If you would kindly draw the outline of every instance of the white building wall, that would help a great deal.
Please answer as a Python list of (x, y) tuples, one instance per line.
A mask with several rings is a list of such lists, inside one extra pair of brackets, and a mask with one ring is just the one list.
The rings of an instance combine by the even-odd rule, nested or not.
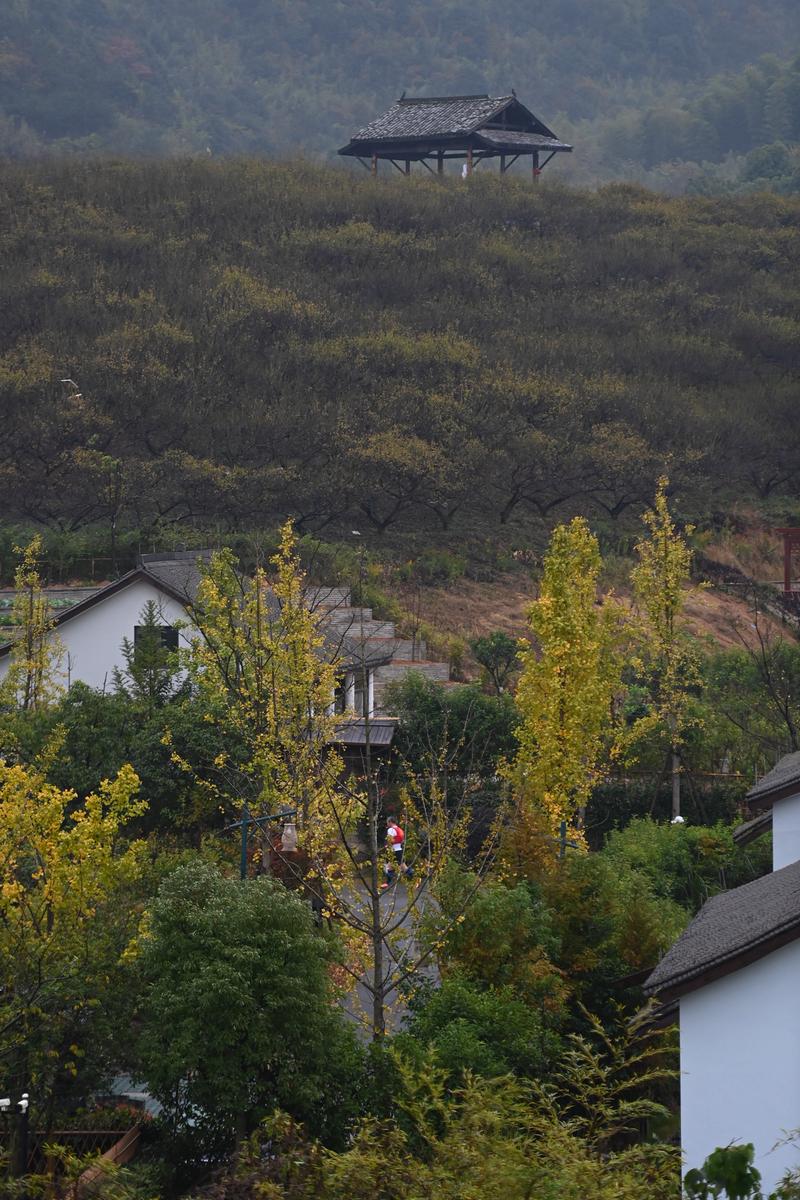
[[(173, 625), (187, 620), (187, 614), (182, 605), (159, 590), (155, 585), (143, 580), (136, 580), (124, 588), (90, 607), (84, 612), (69, 619), (55, 631), (65, 649), (60, 668), (64, 688), (79, 680), (96, 689), (112, 690), (114, 667), (123, 668), (122, 641), (126, 636), (132, 643), (134, 636), (134, 627), (142, 623), (141, 617), (146, 604), (151, 600), (157, 604), (160, 624)], [(0, 680), (4, 677), (9, 667), (10, 654), (0, 659)], [(185, 645), (192, 632), (188, 627), (180, 633), (181, 644)]]
[(680, 1002), (681, 1117), (684, 1170), (701, 1166), (710, 1151), (733, 1142), (754, 1144), (765, 1195), (774, 1189), (786, 1169), (800, 1167), (800, 1144), (772, 1149), (778, 1141), (800, 1126), (800, 940), (683, 997)]
[[(773, 803), (773, 871), (800, 860), (800, 792), (796, 795)], [(800, 1116), (797, 1123), (800, 1125)]]

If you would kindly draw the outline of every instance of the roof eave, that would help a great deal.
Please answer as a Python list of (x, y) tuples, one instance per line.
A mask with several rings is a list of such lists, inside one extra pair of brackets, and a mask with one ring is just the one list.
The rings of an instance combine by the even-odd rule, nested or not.
[[(82, 614), (111, 596), (140, 580), (145, 580), (159, 591), (175, 600), (189, 611), (191, 604), (191, 599), (149, 573), (145, 567), (137, 567), (111, 583), (94, 594), (53, 618), (53, 627), (58, 628), (73, 618)], [(12, 641), (0, 647), (0, 659), (10, 653), (15, 643)]]
[[(476, 133), (486, 147), (497, 153), (524, 153), (537, 151), (544, 152), (571, 152), (573, 149), (572, 145), (560, 142), (554, 138), (553, 143), (539, 146), (531, 145), (526, 147), (514, 146), (509, 142), (507, 148), (503, 150), (503, 144), (488, 138), (483, 138), (479, 128)], [(514, 131), (509, 131), (513, 137)]]
[(645, 995), (657, 997), (660, 1001), (667, 1002), (677, 1000), (684, 996), (759, 960), (800, 938), (800, 915), (775, 931), (772, 935), (723, 958), (696, 969), (684, 976), (653, 986), (646, 982), (643, 989)]
[(373, 669), (382, 666), (391, 664), (393, 658), (389, 655), (380, 657), (347, 657), (343, 656), (334, 663), (335, 669), (339, 671), (349, 672), (362, 667)]
[(745, 798), (745, 802), (750, 810), (754, 812), (760, 812), (771, 808), (777, 802), (800, 794), (800, 779), (794, 779), (756, 794), (749, 793)]
[(746, 846), (772, 830), (772, 811), (770, 807), (751, 820), (744, 823), (735, 828), (732, 835), (734, 843), (739, 846)]
[(509, 143), (505, 150), (502, 145), (482, 137), (480, 128), (464, 132), (400, 138), (373, 138), (357, 142), (352, 141), (337, 151), (337, 155), (367, 158), (374, 153), (388, 157), (411, 152), (423, 156), (435, 154), (434, 146), (439, 142), (444, 149), (457, 147), (458, 143), (471, 143), (478, 148), (487, 150), (496, 156), (500, 154), (526, 154), (536, 152), (547, 153), (572, 152), (574, 146), (554, 140), (554, 144), (521, 146)]
[(336, 152), (341, 155), (348, 154), (356, 156), (364, 156), (370, 153), (372, 148), (387, 151), (394, 149), (399, 150), (409, 148), (421, 149), (437, 142), (455, 142), (469, 139), (475, 136), (475, 130), (465, 130), (456, 132), (433, 134), (381, 137), (374, 137), (367, 139), (352, 139), (348, 144)]

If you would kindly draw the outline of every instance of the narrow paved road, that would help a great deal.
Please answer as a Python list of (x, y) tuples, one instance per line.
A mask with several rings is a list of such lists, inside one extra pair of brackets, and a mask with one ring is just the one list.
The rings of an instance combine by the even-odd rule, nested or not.
[[(393, 926), (396, 919), (402, 918), (396, 932), (392, 934), (391, 947), (384, 943), (384, 974), (393, 956), (404, 965), (412, 964), (419, 951), (414, 931), (414, 913), (408, 909), (409, 900), (405, 882), (400, 881), (382, 893), (381, 906), (386, 926)], [(359, 1034), (365, 1042), (371, 1039), (372, 994), (362, 980), (346, 996), (343, 1003), (346, 1012), (358, 1024)], [(385, 1017), (387, 1033), (394, 1034), (402, 1028), (407, 1012), (406, 1006), (395, 987), (385, 997)], [(419, 915), (432, 902), (425, 889), (416, 898), (416, 908)], [(419, 972), (427, 978), (438, 982), (438, 973), (435, 964), (426, 963)], [(369, 896), (365, 889), (362, 895), (364, 917), (369, 917), (370, 907)], [(369, 970), (365, 978), (371, 978)]]

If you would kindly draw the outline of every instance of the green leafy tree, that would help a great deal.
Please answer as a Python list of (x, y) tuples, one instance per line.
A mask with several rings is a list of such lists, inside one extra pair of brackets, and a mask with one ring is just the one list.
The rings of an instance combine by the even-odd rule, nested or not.
[(518, 640), (501, 631), (497, 631), (471, 640), (470, 647), (475, 658), (482, 668), (487, 678), (497, 695), (501, 695), (508, 687), (518, 667), (519, 655), (519, 647)]
[(39, 753), (55, 727), (63, 734), (63, 751), (47, 769), (50, 781), (83, 797), (97, 789), (103, 779), (111, 777), (127, 762), (135, 763), (149, 807), (135, 821), (139, 832), (158, 830), (161, 839), (196, 844), (204, 833), (218, 830), (221, 822), (220, 804), (226, 817), (233, 821), (242, 804), (239, 795), (226, 799), (220, 796), (220, 755), (225, 761), (225, 778), (245, 772), (246, 748), (228, 728), (208, 721), (206, 708), (197, 698), (181, 690), (168, 702), (148, 712), (139, 702), (120, 692), (104, 693), (77, 682), (33, 729), (23, 728), (17, 736), (18, 756), (26, 759)]
[[(684, 1177), (684, 1193), (688, 1200), (717, 1200), (722, 1197), (731, 1200), (763, 1200), (760, 1173), (754, 1165), (755, 1150), (752, 1143), (717, 1148), (707, 1157), (702, 1167), (690, 1169)], [(796, 1172), (790, 1172), (774, 1192), (770, 1193), (766, 1200), (795, 1200), (800, 1194), (800, 1180)]]
[(423, 993), (419, 1002), (413, 1002), (407, 1033), (400, 1036), (401, 1046), (411, 1039), (435, 1052), (437, 1060), (456, 1081), (467, 1071), (490, 1077), (511, 1073), (520, 1078), (543, 1076), (556, 1060), (561, 1046), (552, 1021), (548, 1022), (546, 1014), (528, 1004), (510, 987), (483, 987), (455, 972), (428, 996)]
[[(125, 841), (126, 826), (147, 807), (137, 796), (139, 780), (129, 765), (78, 804), (73, 792), (60, 790), (46, 780), (47, 762), (32, 767), (0, 763), (0, 971), (0, 1053), (9, 1079), (36, 1098), (38, 1117), (47, 1126), (55, 1090), (65, 1090), (78, 1075), (91, 1077), (107, 1048), (105, 1016), (136, 934), (141, 902), (140, 886), (145, 866), (145, 844)], [(50, 758), (59, 751), (51, 745)]]
[(655, 1141), (635, 1140), (642, 1120), (664, 1116), (665, 1109), (647, 1093), (673, 1073), (661, 1040), (643, 1039), (640, 1033), (607, 1035), (594, 1023), (591, 1036), (573, 1038), (548, 1084), (529, 1084), (505, 1077), (489, 1079), (467, 1074), (460, 1086), (453, 1088), (446, 1072), (431, 1059), (416, 1067), (400, 1060), (396, 1064), (395, 1102), (398, 1114), (387, 1121), (361, 1120), (346, 1151), (322, 1156), (285, 1118), (271, 1119), (246, 1149), (235, 1169), (219, 1180), (212, 1193), (215, 1200), (254, 1200), (265, 1193), (293, 1200), (375, 1200), (428, 1200), (580, 1200), (589, 1195), (600, 1200), (673, 1200), (680, 1188), (678, 1150)]
[(301, 839), (310, 854), (319, 855), (330, 834), (330, 823), (325, 817), (327, 788), (342, 766), (332, 747), (336, 720), (331, 710), (336, 676), (335, 655), (326, 652), (320, 612), (308, 604), (293, 529), (290, 522), (283, 527), (280, 548), (272, 560), (274, 578), (258, 567), (250, 578), (238, 571), (231, 551), (216, 553), (205, 570), (192, 611), (192, 621), (198, 632), (192, 641), (187, 663), (209, 720), (228, 728), (235, 740), (248, 748), (243, 773), (234, 771), (223, 755), (219, 761), (221, 789), (235, 788), (256, 814), (297, 809)]
[(800, 750), (800, 647), (792, 640), (770, 635), (756, 611), (741, 647), (717, 652), (704, 663), (705, 698), (709, 711), (709, 723), (716, 725), (722, 746), (732, 751), (732, 765), (749, 775), (782, 754)]
[(510, 696), (491, 697), (472, 684), (448, 689), (412, 670), (405, 679), (387, 689), (386, 704), (400, 718), (396, 740), (399, 755), (414, 774), (428, 775), (436, 768), (457, 779), (469, 775), (487, 778), (495, 775), (500, 761), (512, 752), (515, 744), (514, 735), (518, 714)]
[[(733, 839), (734, 826), (725, 824), (672, 826), (658, 823), (649, 818), (636, 818), (623, 829), (611, 831), (600, 855), (621, 878), (633, 876), (647, 880), (654, 896), (668, 898), (693, 916), (710, 896), (748, 882), (771, 870), (770, 846), (765, 841), (743, 849), (736, 846)], [(670, 924), (665, 913), (664, 917), (665, 935)]]
[(243, 881), (227, 879), (209, 864), (198, 860), (182, 865), (163, 884), (149, 914), (139, 962), (141, 1031), (138, 1045), (142, 1070), (151, 1090), (167, 1110), (174, 1129), (184, 1135), (194, 1129), (210, 1155), (229, 1150), (232, 1135), (248, 1133), (278, 1104), (328, 1138), (341, 1137), (354, 1110), (354, 1091), (360, 1062), (352, 1028), (335, 1004), (329, 969), (333, 961), (333, 945), (316, 931), (309, 907), (275, 880), (264, 877)]

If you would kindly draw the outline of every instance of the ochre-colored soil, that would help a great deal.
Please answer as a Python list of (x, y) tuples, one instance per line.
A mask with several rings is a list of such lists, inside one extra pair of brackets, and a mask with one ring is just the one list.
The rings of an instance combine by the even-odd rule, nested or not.
[[(516, 573), (490, 582), (479, 582), (463, 579), (447, 587), (426, 587), (418, 593), (399, 594), (400, 603), (409, 608), (418, 604), (420, 618), (441, 633), (468, 639), (497, 629), (519, 637), (528, 634), (526, 614), (535, 596), (534, 584)], [(751, 606), (733, 595), (711, 588), (690, 587), (686, 592), (684, 619), (691, 633), (706, 643), (709, 648), (729, 648), (755, 642), (757, 635)], [(780, 636), (782, 628), (778, 620), (760, 615), (759, 627), (763, 636)], [(617, 592), (618, 599), (628, 607), (631, 602), (629, 592)]]

